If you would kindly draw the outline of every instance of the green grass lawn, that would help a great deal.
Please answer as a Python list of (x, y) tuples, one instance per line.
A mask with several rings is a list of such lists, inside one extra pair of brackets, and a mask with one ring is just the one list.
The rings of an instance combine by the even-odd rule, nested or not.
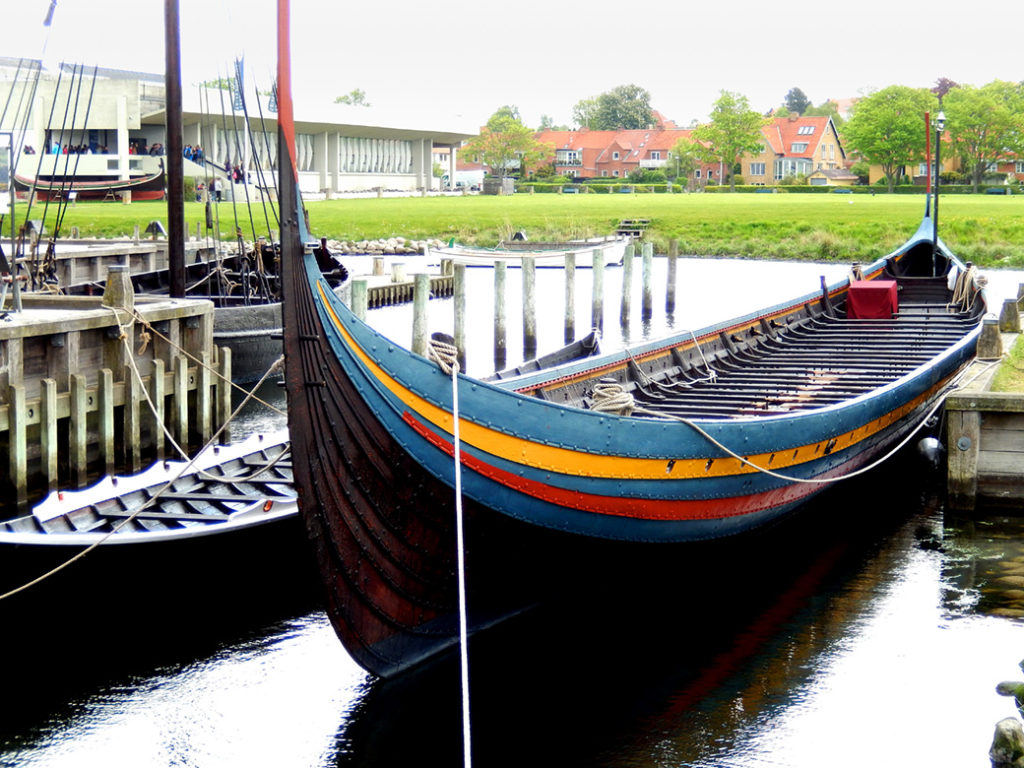
[(992, 381), (991, 390), (997, 392), (1024, 392), (1024, 336), (1018, 336), (1015, 344), (1001, 364)]
[[(432, 237), (490, 246), (520, 229), (534, 241), (611, 233), (621, 218), (650, 218), (648, 236), (661, 254), (673, 238), (679, 241), (681, 254), (816, 260), (868, 261), (895, 248), (914, 231), (924, 212), (924, 195), (752, 194), (596, 194), (586, 195), (518, 194), (504, 197), (481, 196), (348, 199), (308, 202), (309, 219), (315, 235), (341, 240), (401, 236), (414, 239)], [(984, 267), (1024, 268), (1024, 196), (951, 195), (941, 198), (939, 222), (941, 237), (963, 258)], [(70, 209), (63, 220), (63, 234), (76, 225), (84, 236), (129, 236), (135, 224), (145, 225), (154, 218), (167, 222), (164, 202), (122, 204), (82, 202)], [(233, 238), (236, 214), (231, 203), (220, 203), (218, 212), (223, 236)], [(256, 235), (275, 227), (273, 213), (256, 207), (252, 212)], [(185, 216), (192, 232), (204, 216), (202, 205), (187, 202)], [(254, 231), (247, 210), (236, 208), (242, 230), (250, 240)], [(43, 216), (39, 203), (33, 205), (32, 219)]]

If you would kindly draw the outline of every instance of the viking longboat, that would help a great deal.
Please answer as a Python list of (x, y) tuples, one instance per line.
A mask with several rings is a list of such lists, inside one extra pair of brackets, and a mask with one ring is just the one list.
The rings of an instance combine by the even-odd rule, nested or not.
[(545, 370), (488, 382), (457, 374), (457, 388), (441, 363), (413, 353), (372, 330), (336, 298), (321, 277), (300, 210), (295, 176), (287, 66), (277, 78), (288, 107), (281, 120), (282, 185), (283, 306), (289, 424), (299, 505), (319, 562), (333, 625), (353, 659), (375, 675), (392, 676), (459, 643), (455, 471), (462, 486), (469, 632), (474, 632), (524, 607), (531, 589), (554, 590), (553, 567), (574, 563), (592, 544), (602, 553), (646, 548), (650, 557), (682, 557), (694, 542), (748, 533), (779, 518), (834, 482), (884, 459), (933, 414), (945, 390), (971, 361), (986, 307), (973, 269), (959, 261), (940, 240), (933, 254), (933, 220), (927, 216), (906, 244), (844, 279), (727, 322)]
[(153, 173), (122, 179), (110, 177), (79, 175), (58, 175), (33, 178), (14, 174), (13, 181), (16, 191), (20, 193), (35, 193), (38, 200), (69, 199), (72, 192), (79, 200), (95, 200), (112, 199), (130, 191), (134, 201), (163, 200), (166, 189), (166, 179), (162, 162), (159, 170)]

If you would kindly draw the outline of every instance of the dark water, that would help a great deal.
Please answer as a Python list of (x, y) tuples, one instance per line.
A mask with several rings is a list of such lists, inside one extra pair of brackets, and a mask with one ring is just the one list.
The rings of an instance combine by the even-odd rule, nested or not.
[[(607, 577), (476, 640), (470, 649), (473, 756), (475, 765), (802, 767), (884, 765), (985, 766), (994, 723), (1014, 713), (1011, 701), (994, 694), (997, 681), (1024, 677), (1016, 665), (1024, 655), (1024, 522), (996, 511), (960, 519), (943, 511), (937, 481), (911, 454), (881, 471), (834, 489), (782, 524), (743, 544), (682, 549), (648, 563), (609, 562)], [(462, 765), (459, 668), (449, 659), (394, 682), (371, 679), (346, 656), (323, 615), (299, 530), (281, 530), (268, 540), (241, 541), (230, 559), (221, 550), (166, 553), (84, 564), (13, 604), (0, 604), (3, 710), (0, 720), (0, 766), (196, 767)], [(280, 418), (252, 408), (234, 434), (278, 424)], [(656, 318), (629, 330), (632, 342), (669, 324)], [(372, 321), (404, 330), (400, 309)], [(708, 284), (690, 280), (694, 311)], [(554, 335), (561, 341), (560, 304), (554, 300)], [(813, 265), (780, 265), (805, 269), (813, 288), (818, 270)], [(270, 383), (262, 394), (278, 403), (282, 392)], [(671, 322), (681, 328), (690, 322), (681, 310)], [(718, 281), (740, 281), (742, 270)], [(617, 324), (617, 300), (607, 309)]]

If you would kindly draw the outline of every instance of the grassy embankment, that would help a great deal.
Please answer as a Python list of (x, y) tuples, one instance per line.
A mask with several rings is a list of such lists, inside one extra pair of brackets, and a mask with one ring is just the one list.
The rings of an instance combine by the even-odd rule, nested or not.
[[(621, 218), (650, 218), (648, 236), (661, 254), (671, 239), (678, 239), (682, 254), (785, 259), (868, 261), (898, 246), (915, 228), (925, 211), (923, 195), (760, 194), (672, 195), (637, 194), (575, 195), (520, 194), (507, 197), (459, 197), (346, 199), (308, 203), (311, 226), (316, 235), (341, 240), (402, 236), (415, 239), (433, 237), (489, 246), (521, 229), (534, 241), (611, 233)], [(983, 267), (1024, 268), (1024, 199), (1013, 196), (950, 196), (942, 198), (938, 223), (944, 240), (963, 258)], [(130, 234), (135, 224), (145, 225), (154, 218), (167, 222), (164, 202), (124, 205), (82, 202), (69, 210), (62, 225), (65, 233), (77, 225), (83, 236), (122, 236)], [(219, 215), (224, 236), (231, 238), (235, 220), (231, 203), (220, 203)], [(186, 202), (186, 219), (192, 229), (204, 218), (202, 205)], [(257, 235), (267, 231), (263, 209), (253, 208)], [(248, 214), (239, 206), (240, 224), (251, 240), (252, 232)], [(30, 215), (36, 219), (43, 214), (37, 204)]]
[(991, 390), (997, 392), (1024, 392), (1024, 336), (1018, 336), (1017, 341), (1009, 352), (992, 380)]

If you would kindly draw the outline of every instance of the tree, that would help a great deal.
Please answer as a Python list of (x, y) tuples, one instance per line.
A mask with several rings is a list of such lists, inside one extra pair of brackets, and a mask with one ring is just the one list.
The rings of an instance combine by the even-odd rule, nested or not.
[(827, 100), (819, 105), (808, 107), (802, 116), (824, 116), (830, 118), (838, 131), (845, 122), (839, 114), (839, 108), (837, 102), (831, 100)]
[(538, 142), (534, 137), (533, 132), (518, 119), (518, 111), (513, 107), (504, 106), (494, 113), (479, 135), (467, 142), (462, 151), (479, 157), (482, 164), (488, 167), (494, 176), (502, 177), (518, 167), (525, 176), (539, 165), (552, 162), (555, 148), (549, 143)]
[(573, 121), (578, 128), (593, 129), (596, 119), (598, 102), (596, 97), (579, 100), (574, 106), (572, 112)]
[(876, 92), (859, 100), (850, 119), (844, 126), (843, 137), (848, 147), (871, 164), (880, 166), (886, 179), (889, 192), (893, 191), (899, 169), (905, 165), (925, 159), (925, 147), (924, 112), (934, 111), (937, 104), (936, 96), (927, 90), (896, 85)]
[(959, 87), (958, 83), (948, 78), (943, 77), (936, 80), (936, 85), (930, 90), (937, 96), (940, 107), (942, 106), (943, 100), (947, 93), (953, 89)]
[[(765, 142), (761, 130), (768, 120), (757, 112), (750, 109), (748, 99), (739, 94), (723, 90), (714, 105), (710, 117), (710, 122), (695, 129), (692, 137), (703, 146), (701, 152), (706, 160), (719, 162), (723, 168), (732, 168), (745, 153), (760, 153)], [(730, 190), (735, 191), (734, 176), (730, 173)]]
[(800, 88), (794, 87), (787, 92), (784, 103), (787, 109), (792, 113), (803, 115), (811, 105), (811, 101)]
[(964, 167), (971, 175), (973, 188), (976, 193), (989, 163), (1016, 157), (1024, 148), (1024, 97), (1020, 84), (1003, 81), (994, 81), (979, 88), (972, 86), (957, 86), (948, 91), (943, 102), (951, 148), (963, 162)]
[(686, 137), (681, 137), (670, 150), (666, 168), (671, 169), (675, 174), (676, 180), (684, 178), (689, 189), (696, 170), (700, 165), (701, 159), (705, 152), (703, 147)]
[(636, 85), (621, 85), (594, 98), (581, 100), (573, 107), (573, 117), (578, 126), (598, 130), (634, 129), (646, 127), (654, 122), (654, 114), (650, 104), (650, 92)]
[(568, 126), (555, 124), (553, 118), (543, 113), (541, 116), (538, 132), (549, 131), (562, 131), (569, 130)]
[(366, 99), (366, 93), (361, 89), (357, 88), (346, 94), (335, 98), (335, 103), (357, 106), (371, 107), (371, 105)]

